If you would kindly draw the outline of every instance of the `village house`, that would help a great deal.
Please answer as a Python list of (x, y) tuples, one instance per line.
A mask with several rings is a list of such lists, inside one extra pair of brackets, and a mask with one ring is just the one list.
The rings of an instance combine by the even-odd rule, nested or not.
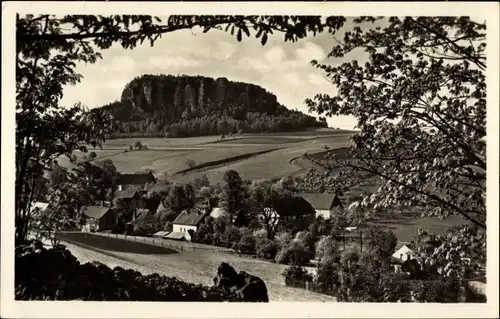
[(158, 221), (154, 213), (153, 213), (148, 209), (137, 209), (136, 212), (136, 216), (134, 220), (129, 223), (127, 227), (132, 227), (133, 233), (142, 233), (147, 235), (152, 234), (156, 231), (156, 228), (158, 224)]
[(125, 209), (127, 212), (126, 216), (129, 220), (134, 221), (137, 217), (137, 209), (147, 209), (148, 207), (146, 201), (143, 197), (144, 192), (136, 187), (133, 188), (129, 188), (125, 190), (118, 190), (114, 193), (115, 203), (117, 203), (116, 200), (123, 202), (117, 205), (119, 209)]
[(325, 219), (328, 219), (335, 214), (339, 213), (343, 211), (346, 203), (343, 203), (339, 196), (327, 193), (300, 193), (299, 196), (303, 198), (311, 204), (315, 211), (315, 216), (318, 217), (320, 216)]
[[(218, 198), (210, 198), (202, 204), (197, 207), (206, 209), (209, 213), (210, 217), (216, 219), (221, 217), (227, 214), (224, 208), (219, 207), (219, 202)], [(248, 213), (242, 209), (232, 213), (232, 218), (231, 223), (238, 227), (248, 226), (248, 222), (247, 217)]]
[(306, 229), (310, 224), (314, 222), (315, 216), (315, 210), (308, 201), (301, 197), (294, 197), (292, 198), (280, 199), (274, 203), (274, 207), (269, 207), (265, 209), (265, 213), (259, 216), (260, 219), (271, 218), (279, 231), (298, 231)]
[(400, 243), (396, 246), (396, 250), (393, 254), (392, 257), (399, 260), (403, 262), (407, 260), (409, 260), (415, 257), (415, 255), (414, 248), (412, 243)]
[(83, 221), (82, 231), (88, 231), (86, 232), (96, 231), (113, 230), (116, 225), (116, 216), (115, 212), (111, 207), (99, 206), (85, 206), (81, 208), (81, 212), (84, 222)]
[(191, 240), (191, 236), (190, 232), (196, 232), (201, 224), (204, 220), (210, 214), (208, 210), (203, 208), (198, 208), (194, 208), (188, 209), (181, 212), (173, 222), (173, 231), (168, 235), (164, 238), (175, 239), (185, 239), (189, 241)]
[(142, 187), (140, 188), (145, 188), (153, 186), (157, 181), (154, 175), (150, 172), (139, 172), (130, 174), (128, 173), (122, 173), (119, 177), (117, 183), (119, 192), (132, 187), (133, 188)]

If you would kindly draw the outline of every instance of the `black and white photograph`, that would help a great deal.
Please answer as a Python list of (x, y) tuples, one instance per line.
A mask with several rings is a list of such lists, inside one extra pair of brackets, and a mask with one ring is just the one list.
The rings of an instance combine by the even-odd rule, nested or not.
[[(13, 42), (2, 48), (2, 302), (16, 303), (15, 309), (2, 305), (2, 317), (21, 317), (23, 303), (42, 306), (45, 302), (68, 301), (84, 309), (87, 302), (113, 303), (112, 308), (141, 307), (145, 301), (169, 308), (169, 304), (195, 302), (201, 318), (205, 304), (217, 309), (230, 305), (251, 305), (256, 317), (266, 304), (319, 303), (328, 317), (338, 316), (339, 305), (364, 306), (368, 317), (370, 304), (397, 305), (401, 316), (420, 316), (417, 308), (403, 308), (417, 304), (460, 304), (481, 309), (471, 315), (498, 316), (498, 3), (478, 2), (468, 11), (453, 3), (438, 3), (433, 14), (433, 3), (420, 3), (430, 10), (395, 10), (396, 4), (385, 3), (387, 15), (375, 3), (335, 8), (335, 3), (302, 3), (303, 9), (292, 3), (191, 3), (64, 3), (65, 12), (53, 2), (24, 4), (4, 2), (3, 25)], [(156, 315), (183, 317), (183, 312)], [(49, 307), (57, 316), (59, 305)], [(450, 316), (443, 311), (432, 315)], [(219, 317), (230, 315), (220, 310)]]

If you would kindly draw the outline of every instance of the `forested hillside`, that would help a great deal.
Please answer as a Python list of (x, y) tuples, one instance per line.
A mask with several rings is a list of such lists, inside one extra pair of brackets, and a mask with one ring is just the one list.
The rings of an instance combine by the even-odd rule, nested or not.
[(110, 112), (119, 122), (118, 129), (112, 134), (118, 136), (131, 135), (162, 136), (179, 137), (235, 133), (241, 131), (250, 133), (296, 131), (316, 127), (327, 127), (325, 118), (318, 120), (314, 117), (295, 110), (290, 110), (278, 103), (276, 96), (263, 88), (253, 84), (229, 81), (225, 78), (215, 79), (199, 76), (144, 75), (134, 79), (126, 85), (122, 93), (121, 100), (106, 105), (101, 107)]

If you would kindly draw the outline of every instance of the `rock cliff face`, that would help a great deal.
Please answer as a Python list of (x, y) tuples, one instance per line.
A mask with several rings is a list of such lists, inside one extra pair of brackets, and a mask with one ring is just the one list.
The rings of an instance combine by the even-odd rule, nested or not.
[(120, 123), (118, 130), (112, 133), (126, 135), (134, 134), (144, 136), (196, 136), (203, 135), (235, 133), (239, 131), (252, 132), (265, 132), (296, 131), (314, 127), (326, 127), (326, 120), (318, 121), (313, 117), (297, 111), (288, 109), (279, 103), (276, 96), (263, 88), (253, 84), (230, 81), (225, 78), (211, 78), (199, 76), (145, 75), (134, 79), (125, 86), (120, 100), (109, 104), (102, 107), (117, 119)]
[(165, 124), (173, 123), (179, 120), (216, 114), (235, 116), (240, 115), (238, 111), (274, 114), (284, 113), (288, 110), (279, 104), (275, 95), (256, 85), (252, 84), (230, 81), (225, 78), (214, 79), (206, 77), (177, 76), (165, 75), (156, 76), (152, 75), (144, 75), (133, 80), (127, 84), (123, 91), (120, 102), (105, 106), (109, 110), (120, 120), (125, 121), (141, 120), (147, 118), (153, 118), (158, 119)]

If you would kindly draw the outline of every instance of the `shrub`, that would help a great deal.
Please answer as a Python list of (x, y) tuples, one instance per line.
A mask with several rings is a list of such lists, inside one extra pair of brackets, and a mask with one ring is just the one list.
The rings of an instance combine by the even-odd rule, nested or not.
[(276, 243), (278, 250), (280, 250), (289, 246), (293, 240), (293, 239), (292, 235), (286, 232), (281, 232), (277, 234), (274, 239)]
[(88, 158), (89, 160), (93, 160), (98, 157), (97, 156), (96, 152), (93, 151), (89, 153)]
[(321, 293), (329, 295), (336, 296), (337, 292), (337, 288), (340, 284), (340, 277), (337, 268), (333, 262), (324, 262), (319, 265), (315, 276), (313, 282), (314, 290)]
[(205, 244), (210, 245), (214, 244), (214, 230), (212, 222), (210, 220), (206, 219), (200, 226), (192, 238), (193, 242)]
[(257, 237), (256, 235), (256, 253), (258, 258), (269, 260), (274, 260), (277, 252), (277, 248), (276, 243), (272, 240), (271, 240), (264, 236), (265, 237)]
[(142, 150), (144, 146), (143, 145), (140, 141), (137, 141), (134, 146), (136, 149), (141, 150)]
[(344, 267), (347, 267), (352, 264), (357, 264), (360, 259), (360, 253), (357, 249), (353, 248), (349, 248), (342, 252), (342, 253), (340, 258), (341, 262)]
[(196, 162), (194, 160), (190, 159), (189, 159), (187, 160), (186, 161), (186, 165), (190, 168), (194, 168), (196, 166)]
[(310, 259), (306, 251), (302, 245), (296, 242), (292, 242), (288, 247), (284, 247), (279, 250), (275, 258), (276, 262), (281, 264), (304, 265), (308, 263)]
[(283, 275), (285, 278), (285, 284), (288, 286), (302, 288), (306, 288), (306, 282), (312, 282), (313, 278), (312, 277), (302, 266), (297, 265), (293, 265), (284, 270)]
[(389, 230), (388, 231), (380, 230), (371, 230), (371, 238), (370, 245), (372, 252), (379, 256), (384, 258), (388, 258), (394, 253), (397, 243), (397, 238), (393, 232)]
[(308, 259), (313, 259), (315, 255), (315, 238), (313, 237), (311, 232), (307, 231), (301, 231), (296, 234), (294, 241), (303, 246), (308, 257)]
[(323, 236), (316, 244), (316, 258), (323, 262), (336, 262), (340, 260), (340, 255), (337, 241), (333, 237), (329, 236)]
[(232, 226), (227, 227), (222, 237), (226, 248), (228, 248), (232, 247), (240, 241), (242, 236), (239, 228), (231, 225)]
[(236, 244), (234, 248), (242, 253), (247, 254), (254, 254), (255, 252), (255, 248), (256, 242), (255, 238), (249, 228), (243, 228), (241, 229), (240, 230), (241, 236), (240, 241)]

